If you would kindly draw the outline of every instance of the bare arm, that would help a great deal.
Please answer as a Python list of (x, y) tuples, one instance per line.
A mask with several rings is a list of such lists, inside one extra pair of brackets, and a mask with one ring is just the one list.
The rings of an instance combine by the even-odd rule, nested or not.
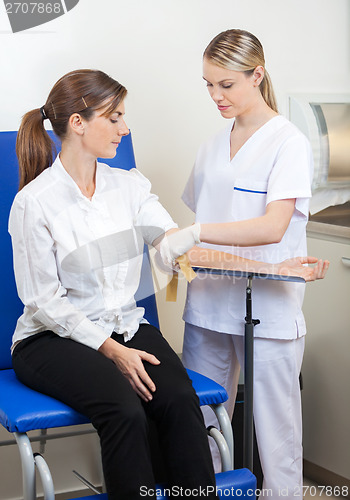
[[(297, 257), (275, 264), (271, 264), (247, 259), (231, 254), (215, 250), (200, 248), (196, 246), (189, 251), (188, 255), (191, 265), (201, 267), (257, 272), (269, 274), (277, 274), (291, 276), (298, 276), (303, 278), (307, 281), (313, 281), (317, 279), (323, 279), (329, 267), (329, 261), (323, 261), (313, 257)], [(313, 267), (304, 266), (305, 264), (317, 264)]]
[(295, 206), (295, 199), (287, 199), (274, 201), (268, 204), (266, 208), (266, 213), (262, 216), (250, 219), (240, 221), (224, 223), (201, 224), (200, 240), (204, 242), (214, 244), (241, 246), (253, 246), (277, 243), (281, 241), (286, 231), (292, 217)]

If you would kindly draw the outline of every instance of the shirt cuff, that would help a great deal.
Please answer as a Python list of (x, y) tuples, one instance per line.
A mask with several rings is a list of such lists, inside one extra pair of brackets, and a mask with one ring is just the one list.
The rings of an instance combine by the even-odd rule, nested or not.
[(102, 328), (96, 325), (90, 320), (88, 318), (84, 318), (74, 330), (71, 335), (70, 338), (75, 341), (83, 344), (96, 350), (102, 345), (109, 336)]

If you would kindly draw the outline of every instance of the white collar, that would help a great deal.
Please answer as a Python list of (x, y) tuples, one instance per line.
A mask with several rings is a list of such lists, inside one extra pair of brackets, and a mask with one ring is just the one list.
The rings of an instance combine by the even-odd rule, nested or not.
[[(69, 186), (74, 189), (79, 197), (84, 199), (90, 201), (81, 191), (77, 184), (71, 176), (64, 167), (58, 154), (56, 158), (51, 167), (53, 173)], [(102, 174), (101, 170), (102, 165), (96, 159), (96, 183), (94, 195), (92, 196), (92, 200), (94, 199), (95, 195), (101, 192), (105, 186), (106, 182)]]

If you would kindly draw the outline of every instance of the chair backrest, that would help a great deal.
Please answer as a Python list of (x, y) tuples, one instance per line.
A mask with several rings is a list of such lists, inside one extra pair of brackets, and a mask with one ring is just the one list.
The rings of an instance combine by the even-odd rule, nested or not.
[[(1, 173), (0, 194), (0, 260), (2, 268), (2, 282), (0, 288), (0, 316), (1, 320), (0, 333), (0, 369), (6, 369), (12, 367), (10, 351), (11, 343), (17, 320), (23, 311), (23, 305), (19, 299), (17, 294), (13, 270), (13, 265), (11, 241), (8, 231), (8, 219), (11, 206), (18, 189), (18, 164), (15, 152), (15, 144), (17, 135), (17, 131), (0, 132), (0, 169)], [(145, 308), (145, 316), (149, 322), (159, 328), (157, 311), (151, 270), (147, 248), (145, 248), (141, 280), (142, 286), (142, 293), (136, 294), (136, 298), (141, 297), (138, 301), (138, 305)], [(114, 159), (106, 159), (100, 160), (111, 166), (128, 170), (136, 167), (131, 135), (124, 136)], [(56, 145), (57, 151), (60, 151), (60, 143), (53, 133), (49, 132)]]

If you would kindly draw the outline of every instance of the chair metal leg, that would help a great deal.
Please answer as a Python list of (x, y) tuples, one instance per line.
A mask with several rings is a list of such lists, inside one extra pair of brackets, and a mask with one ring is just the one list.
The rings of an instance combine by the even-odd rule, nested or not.
[(230, 450), (224, 437), (222, 433), (214, 426), (210, 426), (207, 430), (209, 435), (214, 439), (219, 450), (221, 459), (222, 467), (222, 473), (232, 469), (231, 464)]
[(35, 500), (36, 496), (35, 471), (35, 463), (32, 449), (30, 441), (27, 435), (28, 434), (15, 432), (14, 435), (17, 442), (20, 454), (22, 468), (23, 488), (23, 500)]
[(40, 449), (39, 453), (43, 455), (45, 452), (45, 448), (47, 440), (46, 438), (47, 436), (47, 429), (41, 429), (40, 432)]
[(45, 460), (41, 454), (35, 452), (34, 457), (35, 464), (38, 470), (43, 488), (44, 494), (44, 500), (54, 500), (55, 496), (53, 482), (50, 470)]
[(230, 470), (234, 469), (234, 444), (232, 426), (227, 412), (223, 404), (219, 404), (215, 405), (210, 405), (216, 416), (219, 423), (220, 429), (227, 444), (229, 452), (230, 465), (229, 469), (224, 470)]

